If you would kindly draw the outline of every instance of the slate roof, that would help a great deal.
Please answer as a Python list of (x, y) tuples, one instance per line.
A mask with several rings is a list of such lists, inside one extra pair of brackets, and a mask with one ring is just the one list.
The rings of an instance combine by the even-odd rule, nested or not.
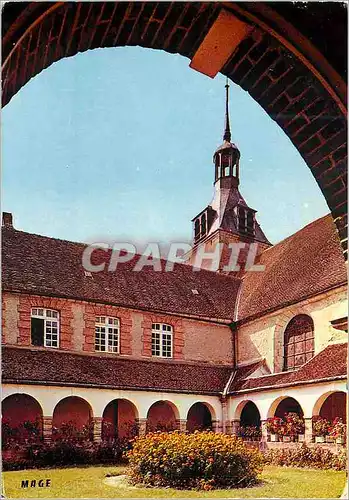
[[(2, 276), (3, 290), (95, 301), (139, 309), (146, 309), (164, 312), (190, 315), (215, 319), (231, 320), (234, 316), (235, 302), (241, 280), (205, 270), (193, 271), (193, 267), (182, 264), (176, 264), (173, 271), (163, 272), (156, 271), (151, 267), (145, 267), (139, 272), (132, 272), (137, 257), (131, 261), (118, 265), (115, 272), (108, 272), (108, 265), (103, 272), (92, 273), (92, 277), (86, 277), (82, 263), (82, 255), (86, 245), (28, 233), (9, 228), (3, 228), (2, 246), (3, 250), (2, 263), (3, 267)], [(93, 263), (109, 262), (108, 255), (102, 249), (93, 252)], [(166, 264), (162, 260), (162, 270)], [(197, 290), (199, 294), (194, 294), (192, 290)]]
[(347, 353), (348, 346), (347, 342), (340, 344), (333, 344), (328, 346), (297, 370), (288, 372), (284, 372), (255, 378), (248, 378), (248, 376), (256, 370), (264, 362), (262, 361), (238, 368), (237, 372), (229, 388), (229, 393), (242, 392), (252, 390), (272, 389), (281, 385), (286, 387), (295, 384), (301, 384), (308, 383), (312, 381), (320, 382), (323, 380), (340, 378), (345, 379), (347, 376), (348, 360), (347, 362), (348, 352)]
[(232, 366), (220, 366), (208, 364), (202, 365), (185, 362), (178, 362), (137, 360), (128, 358), (115, 357), (114, 355), (86, 354), (69, 353), (57, 350), (37, 349), (4, 346), (2, 352), (2, 379), (4, 383), (28, 383), (54, 385), (93, 386), (116, 389), (168, 391), (186, 393), (215, 394), (223, 392), (232, 371)]
[(238, 313), (239, 320), (261, 315), (266, 313), (270, 310), (277, 309), (291, 303), (297, 302), (307, 297), (341, 285), (347, 283), (347, 270), (335, 226), (331, 215), (327, 215), (313, 222), (291, 236), (264, 251), (258, 263), (265, 266), (265, 270), (260, 272), (246, 272), (243, 278)]
[[(247, 204), (240, 192), (238, 188), (220, 188), (222, 189), (216, 190), (210, 206), (215, 211), (215, 217), (209, 229), (208, 235), (212, 235), (216, 230), (221, 229), (237, 235), (240, 235), (234, 210), (238, 205), (251, 209)], [(261, 228), (257, 220), (255, 220), (255, 234), (253, 238), (254, 241), (261, 242), (270, 245), (270, 243)]]

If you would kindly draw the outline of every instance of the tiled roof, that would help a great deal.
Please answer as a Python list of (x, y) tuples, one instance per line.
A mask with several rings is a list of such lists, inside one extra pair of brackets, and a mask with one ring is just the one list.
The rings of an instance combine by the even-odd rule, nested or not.
[[(35, 294), (89, 300), (128, 307), (204, 317), (231, 320), (234, 315), (235, 302), (240, 281), (235, 278), (205, 270), (193, 271), (193, 267), (182, 264), (176, 264), (173, 271), (156, 271), (149, 265), (139, 272), (132, 272), (136, 260), (118, 265), (115, 272), (108, 272), (108, 265), (103, 272), (92, 273), (92, 277), (85, 276), (82, 260), (82, 254), (87, 245), (32, 234), (12, 229), (3, 229), (3, 269), (2, 282), (4, 291), (20, 291)], [(96, 249), (93, 254), (94, 262), (110, 262), (105, 251)], [(164, 270), (164, 261), (161, 266)], [(192, 291), (197, 290), (197, 294)]]
[(347, 374), (347, 342), (340, 344), (333, 344), (328, 346), (306, 363), (298, 370), (289, 372), (285, 372), (254, 378), (247, 378), (257, 368), (256, 363), (249, 365), (250, 369), (246, 366), (239, 368), (238, 369), (229, 389), (229, 393), (241, 392), (249, 390), (262, 390), (262, 388), (272, 389), (280, 385), (285, 386), (296, 384), (308, 383), (312, 381), (319, 381), (329, 379), (342, 378), (346, 378)]
[[(242, 280), (234, 276), (229, 276), (204, 270), (193, 271), (193, 267), (176, 263), (173, 271), (155, 271), (150, 265), (139, 272), (131, 272), (136, 260), (118, 265), (116, 272), (108, 272), (107, 268), (89, 277), (85, 275), (82, 263), (82, 254), (87, 245), (27, 233), (10, 228), (3, 228), (3, 264), (2, 279), (4, 291), (14, 291), (94, 301), (138, 309), (142, 309), (214, 319), (233, 320), (239, 287), (242, 283), (238, 309), (238, 320), (261, 316), (270, 310), (277, 309), (345, 283), (347, 279), (346, 268), (336, 230), (330, 214), (310, 224), (298, 232), (262, 253), (260, 263), (266, 267), (264, 272), (246, 272)], [(94, 263), (109, 261), (105, 251), (100, 250), (93, 253)]]
[(232, 366), (203, 365), (175, 362), (137, 360), (117, 357), (109, 355), (76, 354), (53, 350), (45, 350), (16, 347), (3, 347), (2, 356), (2, 377), (3, 383), (41, 383), (57, 385), (92, 386), (119, 389), (130, 389), (210, 394), (218, 394), (223, 392), (232, 371)]
[(315, 221), (274, 246), (269, 248), (262, 253), (259, 263), (265, 266), (265, 270), (258, 272), (246, 272), (243, 278), (238, 314), (239, 320), (260, 315), (267, 312), (301, 300), (307, 297), (347, 282), (347, 271), (335, 226), (331, 214)]

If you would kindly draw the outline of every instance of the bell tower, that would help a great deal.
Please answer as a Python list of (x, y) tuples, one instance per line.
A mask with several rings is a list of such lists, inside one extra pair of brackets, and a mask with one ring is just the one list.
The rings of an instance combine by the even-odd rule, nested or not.
[[(241, 251), (239, 255), (239, 263), (246, 261), (248, 251), (251, 243), (257, 243), (257, 255), (271, 245), (256, 220), (256, 210), (249, 207), (239, 191), (240, 177), (240, 152), (238, 148), (231, 140), (231, 135), (229, 113), (229, 85), (227, 80), (225, 87), (225, 123), (223, 137), (223, 142), (216, 150), (213, 155), (214, 171), (214, 194), (211, 203), (193, 219), (193, 248), (187, 255), (187, 264), (194, 265), (198, 251), (214, 252), (217, 244), (221, 244), (222, 252), (218, 271), (222, 271), (229, 261), (230, 255), (229, 243), (240, 243)], [(211, 262), (206, 266), (204, 261), (201, 267), (206, 268), (211, 268)]]
[(233, 187), (237, 188), (239, 184), (239, 170), (240, 152), (236, 145), (231, 142), (231, 135), (229, 117), (229, 87), (228, 82), (225, 84), (226, 92), (225, 127), (222, 145), (218, 147), (213, 156), (213, 160), (215, 167), (215, 183), (219, 182), (221, 186), (226, 188)]

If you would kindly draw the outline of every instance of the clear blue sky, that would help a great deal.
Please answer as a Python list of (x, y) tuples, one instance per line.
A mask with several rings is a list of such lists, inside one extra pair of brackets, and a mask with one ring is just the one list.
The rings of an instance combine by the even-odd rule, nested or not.
[[(191, 219), (211, 201), (214, 171), (212, 161), (213, 152), (222, 141), (224, 118), (224, 79), (220, 74), (213, 80), (190, 69), (188, 59), (159, 51), (130, 47), (92, 50), (55, 63), (29, 82), (3, 110), (3, 145), (2, 210), (14, 212), (15, 227), (26, 231), (76, 241), (187, 241), (191, 236)], [(269, 240), (275, 243), (329, 211), (321, 192), (305, 163), (286, 135), (245, 91), (231, 83), (230, 114), (233, 140), (241, 150), (241, 191), (249, 206), (257, 210), (257, 218)]]

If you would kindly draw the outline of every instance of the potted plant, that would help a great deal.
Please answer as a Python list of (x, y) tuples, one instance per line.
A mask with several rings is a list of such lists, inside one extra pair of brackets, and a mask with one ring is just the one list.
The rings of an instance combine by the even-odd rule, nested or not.
[(313, 433), (315, 437), (315, 442), (318, 443), (323, 443), (325, 442), (325, 438), (329, 433), (330, 426), (330, 422), (322, 417), (318, 416), (318, 417), (313, 418), (312, 429), (313, 427)]
[(253, 441), (260, 440), (261, 434), (261, 430), (259, 427), (255, 426), (240, 426), (239, 431), (239, 436), (244, 439)]
[(266, 427), (268, 434), (270, 434), (270, 440), (273, 442), (277, 442), (279, 441), (279, 437), (282, 433), (282, 424), (283, 422), (281, 418), (277, 417), (272, 417), (267, 420)]
[[(305, 428), (304, 419), (295, 412), (289, 412), (285, 414), (284, 432), (284, 436), (287, 437), (286, 441), (290, 441), (295, 442), (297, 439), (300, 440), (299, 437), (300, 436), (304, 437)], [(285, 437), (283, 440), (285, 441)]]
[(343, 421), (342, 418), (336, 417), (333, 422), (332, 430), (331, 431), (331, 435), (335, 440), (337, 444), (343, 444), (345, 443), (346, 431), (346, 425)]

